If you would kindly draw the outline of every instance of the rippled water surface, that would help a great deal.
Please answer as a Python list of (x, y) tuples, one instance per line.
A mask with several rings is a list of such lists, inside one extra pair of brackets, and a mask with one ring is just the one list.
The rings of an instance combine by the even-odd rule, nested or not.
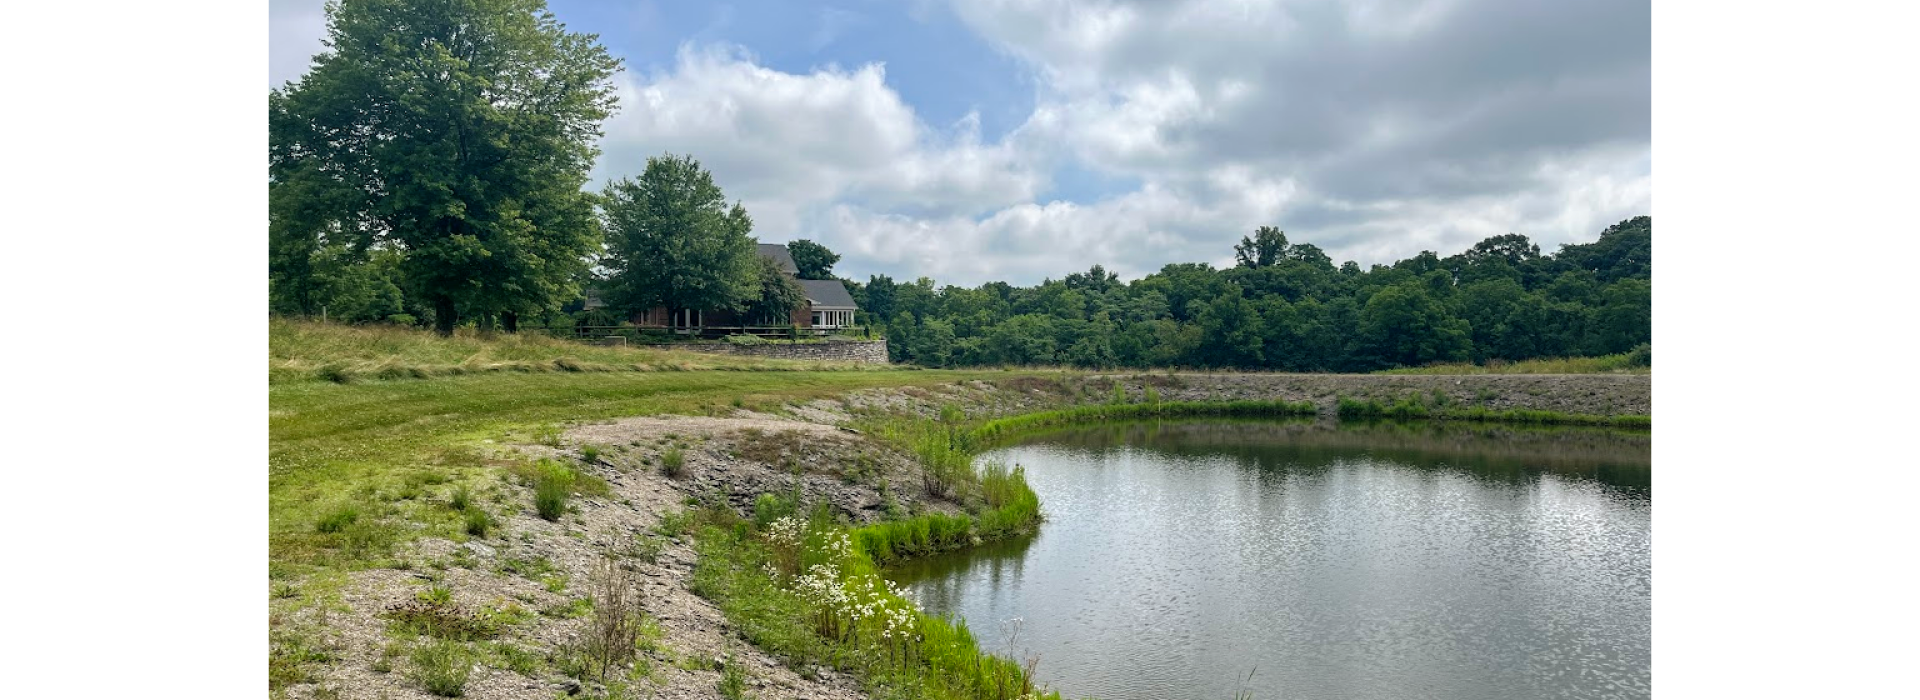
[(1024, 466), (1049, 518), (1037, 537), (915, 563), (893, 571), (928, 610), (964, 616), (985, 647), (1015, 657), (1037, 656), (1040, 679), (1067, 696), (1111, 699), (1230, 698), (1243, 687), (1259, 699), (1415, 699), (1645, 698), (1650, 695), (1650, 477), (1647, 435), (1584, 431), (1217, 422), (1120, 425), (1058, 432), (985, 455)]

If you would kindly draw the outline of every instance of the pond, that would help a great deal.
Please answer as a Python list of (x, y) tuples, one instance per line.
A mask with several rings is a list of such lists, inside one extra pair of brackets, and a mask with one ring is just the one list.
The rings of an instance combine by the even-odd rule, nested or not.
[(1651, 442), (1647, 433), (1420, 424), (1208, 421), (1107, 425), (1046, 433), (981, 456), (1023, 466), (1048, 518), (1036, 536), (909, 563), (890, 572), (928, 612), (964, 617), (985, 649), (1018, 659), (1037, 659), (1037, 677), (1065, 696), (1113, 700), (1190, 698), (1345, 699), (1645, 698), (1651, 695)]

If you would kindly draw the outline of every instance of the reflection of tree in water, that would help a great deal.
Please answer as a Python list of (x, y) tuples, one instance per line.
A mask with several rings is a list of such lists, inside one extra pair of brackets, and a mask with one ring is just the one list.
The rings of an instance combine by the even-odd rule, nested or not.
[(1413, 467), (1457, 470), (1500, 483), (1526, 483), (1543, 473), (1588, 479), (1634, 495), (1651, 496), (1651, 436), (1648, 432), (1584, 428), (1555, 428), (1434, 421), (1391, 421), (1239, 420), (1201, 419), (1129, 422), (1068, 428), (1038, 434), (1025, 442), (1070, 446), (1092, 450), (1141, 449), (1182, 457), (1226, 456), (1268, 475), (1321, 472), (1337, 462), (1363, 457), (1388, 460)]

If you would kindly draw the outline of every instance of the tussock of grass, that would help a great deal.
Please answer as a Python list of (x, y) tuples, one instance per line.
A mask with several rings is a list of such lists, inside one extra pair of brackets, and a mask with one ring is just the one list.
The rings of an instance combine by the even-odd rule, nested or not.
[(342, 383), (419, 379), (493, 373), (592, 373), (712, 370), (789, 371), (826, 369), (856, 371), (889, 370), (889, 365), (792, 361), (660, 349), (599, 346), (557, 339), (537, 333), (484, 335), (465, 329), (446, 339), (429, 331), (389, 326), (349, 326), (275, 317), (269, 320), (269, 384), (315, 381)]
[(1510, 374), (1596, 374), (1609, 373), (1642, 374), (1650, 373), (1650, 347), (1642, 345), (1629, 352), (1595, 357), (1543, 358), (1511, 362), (1500, 360), (1490, 360), (1483, 364), (1456, 363), (1384, 370), (1375, 374), (1400, 375)]
[(357, 521), (360, 515), (358, 507), (351, 505), (344, 505), (335, 508), (324, 514), (316, 523), (316, 531), (325, 534), (334, 534), (343, 532)]
[(465, 511), (465, 531), (469, 536), (484, 538), (495, 525), (494, 518), (483, 509), (473, 508)]
[(431, 694), (443, 697), (462, 697), (471, 671), (473, 654), (465, 645), (445, 640), (440, 640), (414, 649), (409, 656), (413, 665), (411, 678)]
[(573, 493), (577, 479), (576, 473), (564, 465), (549, 461), (542, 461), (533, 480), (535, 493), (534, 501), (538, 515), (547, 521), (556, 521), (564, 514), (568, 497)]

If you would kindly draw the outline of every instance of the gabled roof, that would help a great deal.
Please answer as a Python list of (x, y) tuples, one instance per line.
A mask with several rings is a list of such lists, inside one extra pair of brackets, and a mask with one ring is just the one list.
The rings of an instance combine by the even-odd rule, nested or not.
[(815, 309), (853, 310), (858, 308), (844, 284), (838, 280), (803, 280), (797, 280)]
[(771, 259), (776, 262), (784, 272), (795, 276), (798, 272), (797, 266), (785, 244), (757, 244), (757, 251), (760, 256)]

